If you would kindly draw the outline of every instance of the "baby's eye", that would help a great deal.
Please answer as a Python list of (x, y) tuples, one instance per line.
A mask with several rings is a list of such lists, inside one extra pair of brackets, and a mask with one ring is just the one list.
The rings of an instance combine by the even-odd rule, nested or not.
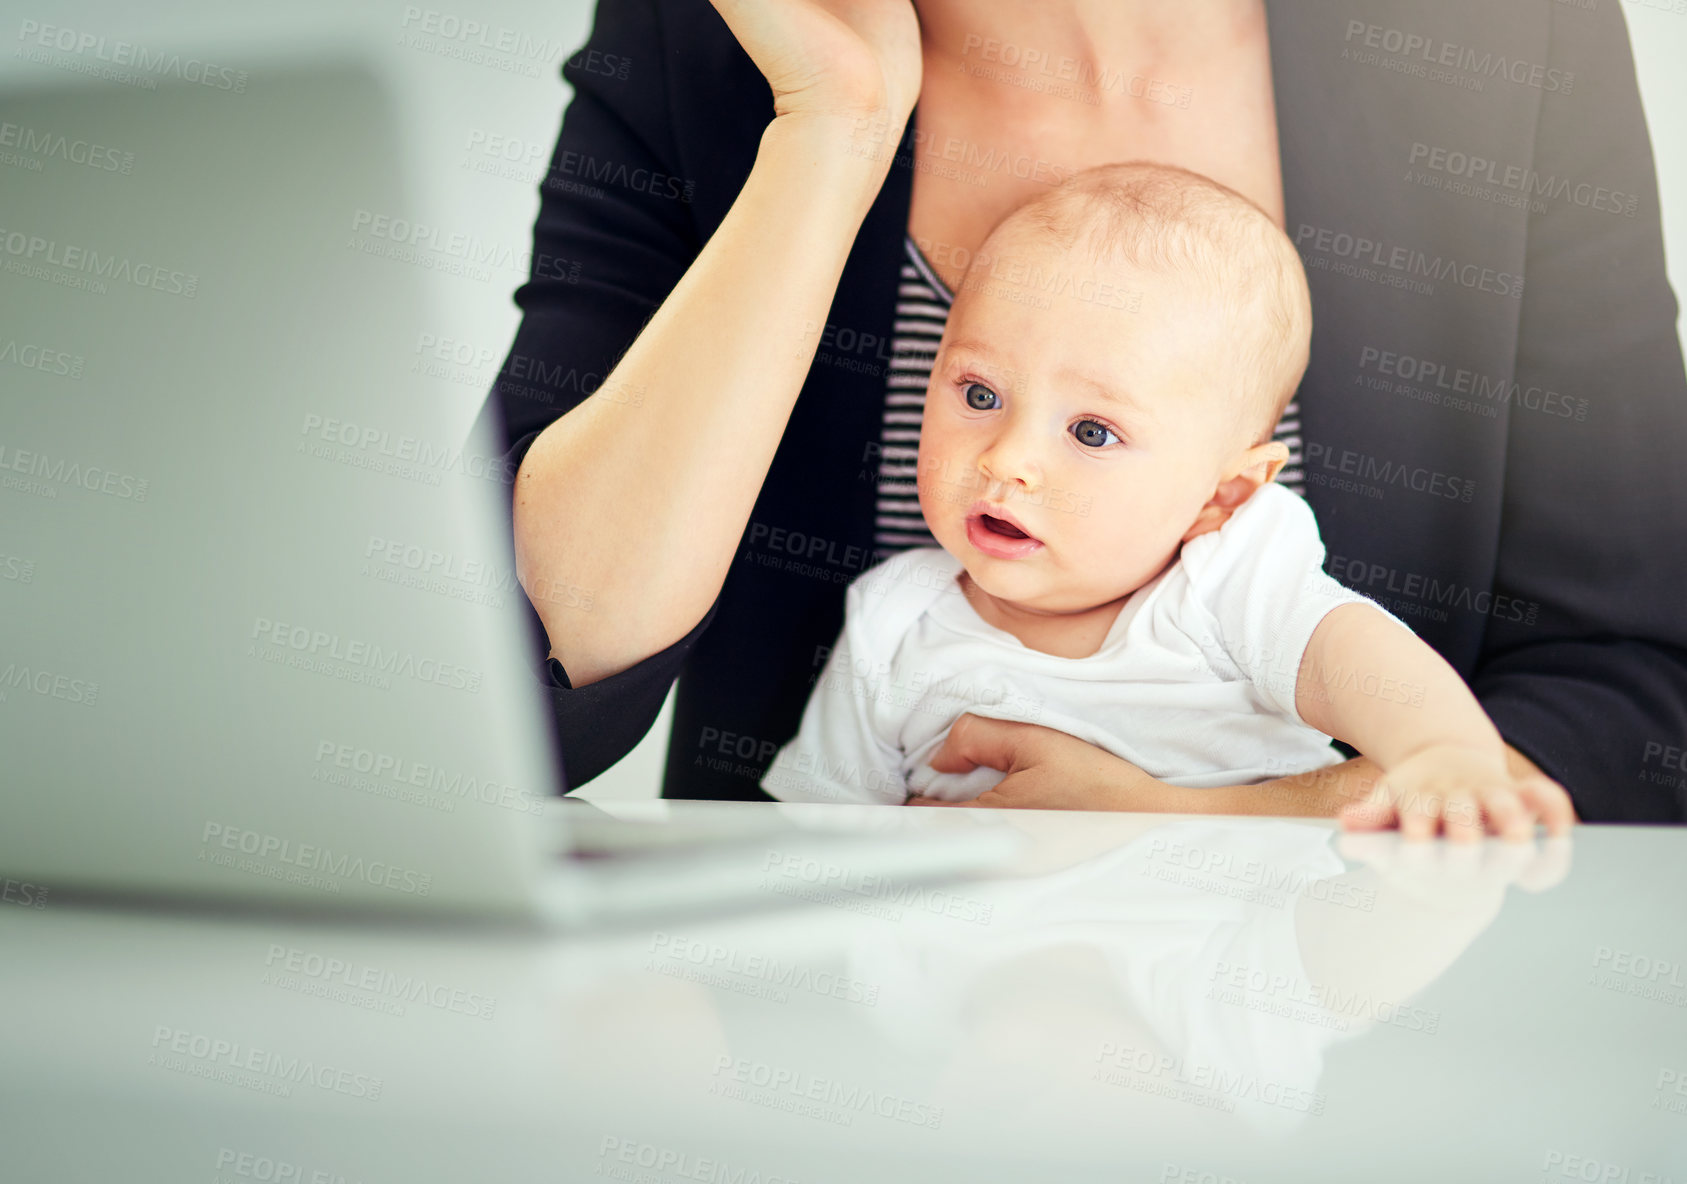
[(1000, 403), (997, 395), (987, 387), (978, 383), (970, 383), (964, 392), (967, 403), (971, 409), (980, 410), (993, 410)]
[(1100, 448), (1111, 442), (1116, 442), (1119, 438), (1104, 425), (1096, 421), (1087, 419), (1076, 422), (1071, 429), (1076, 438), (1087, 447)]

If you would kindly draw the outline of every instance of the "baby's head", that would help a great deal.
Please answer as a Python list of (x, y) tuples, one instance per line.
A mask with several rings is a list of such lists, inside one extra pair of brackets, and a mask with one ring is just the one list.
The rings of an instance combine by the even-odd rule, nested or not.
[(1288, 450), (1271, 436), (1308, 363), (1311, 300), (1297, 252), (1281, 230), (1257, 205), (1205, 177), (1169, 166), (1135, 163), (1092, 168), (1009, 215), (990, 233), (957, 293), (927, 391), (919, 448), (919, 499), (927, 525), (985, 592), (1030, 610), (1062, 614), (1095, 607), (1132, 592), (1162, 571), (1188, 539), (1217, 528), (1288, 460)]

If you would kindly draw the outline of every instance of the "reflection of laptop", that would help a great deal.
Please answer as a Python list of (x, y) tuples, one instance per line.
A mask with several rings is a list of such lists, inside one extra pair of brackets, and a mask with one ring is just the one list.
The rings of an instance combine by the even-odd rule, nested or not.
[(554, 736), (534, 677), (506, 531), (508, 487), (494, 448), (460, 443), (464, 393), (413, 372), (415, 341), (430, 330), (433, 284), (485, 282), (484, 300), (503, 302), (519, 277), (504, 248), (447, 227), (416, 234), (403, 198), (394, 122), (382, 90), (355, 65), (256, 76), (243, 94), (187, 85), (16, 93), (0, 98), (0, 117), (28, 162), (5, 169), (0, 261), (0, 875), (62, 889), (284, 901), (291, 905), (551, 917), (761, 899), (770, 858), (905, 879), (952, 874), (1001, 856), (1005, 830), (968, 814), (740, 805), (670, 810), (666, 824), (615, 823), (593, 805), (558, 798)]

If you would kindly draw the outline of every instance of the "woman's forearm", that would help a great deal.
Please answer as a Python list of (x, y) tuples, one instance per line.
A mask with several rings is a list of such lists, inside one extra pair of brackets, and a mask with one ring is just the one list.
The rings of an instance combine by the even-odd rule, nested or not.
[(525, 588), (570, 585), (592, 589), (590, 614), (533, 597), (553, 650), (576, 687), (599, 681), (671, 645), (696, 626), (718, 594), (808, 372), (852, 244), (888, 170), (888, 154), (861, 134), (872, 120), (807, 115), (779, 117), (765, 130), (754, 168), (734, 205), (700, 254), (595, 394), (548, 427), (530, 446), (514, 484), (514, 528), (518, 569)]
[(1215, 814), (1332, 817), (1351, 802), (1364, 800), (1374, 789), (1382, 773), (1380, 765), (1366, 757), (1359, 757), (1342, 763), (1260, 783), (1189, 792), (1191, 802), (1199, 804), (1198, 812)]

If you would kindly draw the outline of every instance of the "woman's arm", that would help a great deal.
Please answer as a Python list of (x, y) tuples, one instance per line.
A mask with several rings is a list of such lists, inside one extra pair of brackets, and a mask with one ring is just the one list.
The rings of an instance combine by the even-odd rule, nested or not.
[[(1083, 810), (1191, 814), (1335, 817), (1351, 808), (1362, 811), (1382, 782), (1382, 769), (1366, 756), (1337, 765), (1264, 782), (1225, 787), (1193, 788), (1169, 785), (1107, 751), (1052, 728), (1034, 724), (968, 715), (961, 715), (930, 762), (939, 771), (963, 773), (983, 764), (1008, 774), (995, 787), (969, 802), (950, 802), (924, 798), (908, 799), (913, 806)], [(1561, 798), (1543, 803), (1537, 814), (1552, 833), (1564, 833), (1576, 820), (1568, 802)], [(1544, 774), (1527, 758), (1507, 744), (1504, 757), (1512, 780), (1544, 779)], [(1358, 827), (1375, 828), (1382, 819), (1372, 812), (1343, 819)]]
[[(717, 598), (810, 366), (854, 238), (889, 170), (890, 153), (873, 150), (870, 134), (898, 137), (919, 88), (918, 27), (908, 0), (852, 6), (847, 20), (832, 15), (833, 0), (719, 0), (717, 7), (772, 86), (777, 114), (763, 134), (753, 170), (724, 220), (594, 395), (544, 429), (526, 453), (516, 479), (513, 514), (518, 571), (572, 685), (578, 689), (626, 669), (691, 632)], [(586, 615), (530, 591), (561, 585), (591, 589), (593, 611)]]
[(1502, 734), (1569, 790), (1582, 817), (1590, 820), (1687, 821), (1687, 784), (1660, 764), (1655, 755), (1687, 734), (1687, 614), (1681, 609), (1687, 580), (1687, 466), (1687, 384), (1677, 330), (1677, 304), (1666, 278), (1656, 177), (1621, 4), (1582, 9), (1551, 3), (1551, 66), (1576, 75), (1573, 92), (1542, 95), (1531, 167), (1542, 177), (1565, 178), (1604, 201), (1585, 205), (1556, 194), (1530, 217), (1515, 378), (1521, 385), (1587, 401), (1585, 419), (1514, 412), (1509, 417), (1505, 494), (1493, 591), (1540, 609), (1519, 623), (1492, 616), (1471, 686)]

